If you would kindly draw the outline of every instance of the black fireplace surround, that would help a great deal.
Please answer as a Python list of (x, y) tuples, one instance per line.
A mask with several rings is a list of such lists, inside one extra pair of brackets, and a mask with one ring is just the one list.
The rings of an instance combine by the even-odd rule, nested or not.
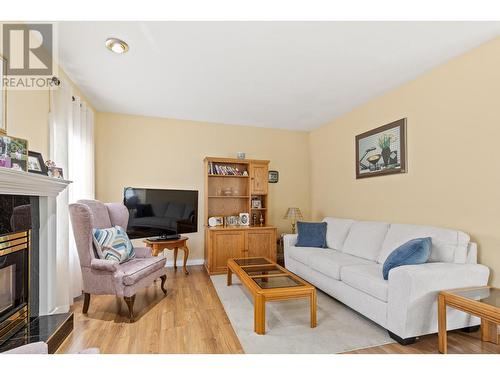
[[(31, 316), (38, 315), (38, 266), (30, 267), (30, 263), (34, 259), (38, 265), (38, 197), (0, 195), (0, 346), (21, 330), (27, 328)], [(34, 235), (35, 241), (31, 240)]]

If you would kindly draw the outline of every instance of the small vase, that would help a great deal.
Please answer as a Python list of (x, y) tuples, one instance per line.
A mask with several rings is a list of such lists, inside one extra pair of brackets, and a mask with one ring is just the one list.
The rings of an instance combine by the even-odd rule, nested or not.
[(389, 165), (390, 157), (391, 152), (390, 147), (385, 147), (387, 148), (383, 148), (381, 153), (384, 163), (384, 165), (387, 167)]

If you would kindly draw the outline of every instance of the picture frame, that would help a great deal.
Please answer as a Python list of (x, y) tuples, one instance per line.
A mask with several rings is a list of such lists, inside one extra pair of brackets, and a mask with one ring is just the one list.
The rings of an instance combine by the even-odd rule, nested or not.
[(0, 167), (12, 169), (27, 172), (28, 148), (28, 141), (24, 139), (5, 135), (0, 135)]
[(64, 179), (63, 170), (63, 168), (54, 166), (49, 166), (48, 169), (48, 176), (54, 178), (60, 179)]
[(256, 209), (261, 209), (262, 207), (262, 203), (261, 199), (257, 198), (252, 198), (251, 203), (251, 208)]
[(407, 173), (407, 158), (406, 135), (407, 119), (403, 118), (355, 136), (355, 167), (356, 179), (392, 174)]
[(47, 176), (48, 174), (48, 169), (44, 162), (42, 154), (38, 152), (32, 151), (28, 151), (28, 172)]
[(1, 55), (0, 56), (0, 102), (1, 100), (0, 107), (0, 135), (7, 135), (7, 118), (6, 114), (7, 110), (7, 90), (3, 84), (5, 76), (7, 64), (7, 60)]
[(249, 226), (250, 224), (250, 217), (249, 213), (240, 213), (239, 216), (239, 225), (245, 226)]
[(269, 170), (268, 173), (268, 182), (271, 183), (277, 183), (279, 180), (279, 172), (275, 170)]

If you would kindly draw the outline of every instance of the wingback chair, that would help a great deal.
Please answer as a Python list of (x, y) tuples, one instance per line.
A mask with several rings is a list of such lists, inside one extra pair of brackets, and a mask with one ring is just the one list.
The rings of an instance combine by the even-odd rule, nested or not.
[(82, 272), (84, 301), (83, 314), (87, 313), (90, 303), (90, 295), (115, 295), (123, 297), (128, 307), (130, 322), (134, 321), (133, 307), (137, 290), (149, 285), (159, 278), (161, 279), (161, 288), (166, 296), (167, 292), (165, 287), (166, 277), (165, 260), (164, 256), (152, 257), (150, 248), (144, 247), (134, 247), (136, 257), (121, 264), (108, 260), (97, 258), (94, 249), (92, 232), (93, 228), (103, 229), (118, 225), (125, 229), (127, 228), (129, 214), (127, 209), (122, 203), (104, 203), (94, 200), (81, 200), (76, 203), (68, 205)]

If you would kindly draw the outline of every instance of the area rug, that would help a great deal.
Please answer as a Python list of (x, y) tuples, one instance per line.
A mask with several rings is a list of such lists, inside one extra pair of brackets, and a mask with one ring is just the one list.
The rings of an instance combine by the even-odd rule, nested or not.
[(317, 299), (317, 310), (318, 324), (316, 328), (310, 328), (309, 301), (305, 299), (273, 302), (266, 303), (266, 335), (257, 335), (253, 330), (253, 300), (251, 296), (241, 284), (237, 277), (233, 275), (233, 285), (228, 287), (226, 275), (217, 275), (211, 277), (212, 282), (243, 348), (244, 352), (250, 354), (272, 354), (285, 353), (289, 354), (340, 353), (394, 342), (388, 335), (386, 330), (322, 292), (318, 290)]

